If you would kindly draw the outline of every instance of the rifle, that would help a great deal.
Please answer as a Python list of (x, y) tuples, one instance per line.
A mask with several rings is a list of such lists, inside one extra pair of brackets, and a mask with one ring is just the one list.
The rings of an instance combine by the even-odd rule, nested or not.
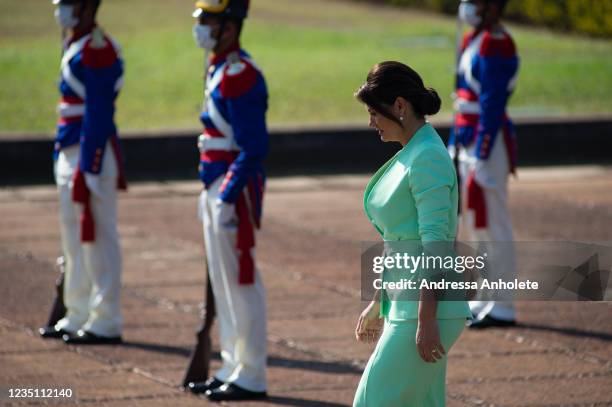
[[(66, 308), (64, 302), (64, 292), (63, 294), (64, 287), (65, 265), (65, 258), (61, 256), (56, 259), (56, 269), (59, 273), (59, 276), (55, 282), (56, 294), (52, 305), (47, 324), (46, 327), (52, 327), (56, 325), (58, 321), (64, 317), (66, 313)], [(67, 36), (67, 30), (62, 27), (61, 34), (61, 52), (60, 61), (63, 57), (65, 52), (65, 44)]]
[[(197, 342), (191, 353), (189, 363), (182, 384), (186, 389), (191, 381), (195, 383), (206, 381), (208, 377), (211, 353), (212, 353), (212, 344), (210, 332), (213, 324), (216, 313), (214, 301), (214, 295), (210, 279), (208, 262), (207, 258), (206, 265), (206, 300), (203, 324), (196, 334)], [(208, 99), (207, 83), (208, 71), (210, 66), (209, 51), (205, 49), (204, 58), (204, 95), (202, 111), (207, 111), (207, 97)]]
[(51, 310), (47, 324), (48, 327), (52, 327), (56, 325), (58, 321), (64, 317), (66, 313), (66, 308), (63, 299), (64, 280), (65, 272), (65, 260), (63, 256), (57, 258), (56, 264), (56, 268), (59, 272), (59, 276), (55, 283), (56, 293)]
[(214, 301), (214, 296), (208, 272), (208, 260), (206, 266), (207, 281), (206, 286), (206, 301), (204, 318), (203, 323), (197, 334), (197, 342), (191, 353), (187, 370), (182, 383), (183, 387), (187, 387), (190, 382), (204, 382), (208, 377), (209, 367), (212, 350), (212, 344), (210, 332), (213, 324), (216, 313)]

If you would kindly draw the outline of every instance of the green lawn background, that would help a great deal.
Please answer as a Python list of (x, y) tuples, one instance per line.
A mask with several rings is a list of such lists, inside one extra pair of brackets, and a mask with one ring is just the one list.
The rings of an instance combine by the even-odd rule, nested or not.
[[(265, 72), (270, 93), (269, 123), (273, 124), (366, 123), (365, 111), (353, 98), (353, 93), (364, 80), (368, 69), (377, 62), (394, 59), (407, 63), (421, 73), (427, 85), (436, 88), (443, 98), (442, 118), (450, 117), (453, 74), (455, 19), (416, 11), (340, 1), (308, 0), (251, 0), (252, 10), (243, 33), (243, 45)], [(198, 114), (202, 91), (203, 56), (191, 38), (193, 0), (104, 0), (99, 17), (100, 24), (122, 44), (126, 66), (126, 85), (117, 103), (117, 121), (122, 130), (199, 127)], [(511, 26), (521, 57), (521, 72), (517, 90), (511, 101), (511, 110), (515, 116), (606, 114), (612, 113), (612, 41), (551, 33), (543, 30)], [(53, 19), (53, 8), (47, 0), (0, 0), (0, 131), (53, 133), (60, 53), (59, 30)]]

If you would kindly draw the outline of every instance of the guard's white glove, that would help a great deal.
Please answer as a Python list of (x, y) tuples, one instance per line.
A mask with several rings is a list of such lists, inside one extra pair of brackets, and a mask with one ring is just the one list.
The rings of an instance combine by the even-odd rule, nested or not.
[(235, 204), (226, 202), (218, 198), (215, 203), (216, 208), (215, 209), (217, 216), (215, 216), (216, 226), (217, 230), (228, 229), (233, 229), (237, 228), (238, 222), (238, 217), (237, 219)]
[(93, 174), (85, 172), (84, 174), (85, 176), (85, 182), (91, 194), (95, 195), (98, 197), (102, 197), (103, 195), (101, 181), (100, 176), (98, 175)]
[(473, 167), (474, 175), (476, 181), (482, 188), (491, 189), (496, 187), (496, 182), (491, 173), (490, 164), (491, 164), (489, 160), (485, 160), (477, 159)]

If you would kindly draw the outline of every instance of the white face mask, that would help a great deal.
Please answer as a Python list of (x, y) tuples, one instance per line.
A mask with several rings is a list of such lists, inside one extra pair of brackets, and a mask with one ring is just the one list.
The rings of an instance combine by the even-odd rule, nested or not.
[(57, 23), (63, 28), (69, 29), (78, 26), (79, 19), (73, 16), (73, 11), (74, 9), (72, 5), (59, 5), (55, 12), (55, 16)]
[(464, 22), (474, 27), (478, 26), (481, 23), (482, 19), (477, 13), (477, 6), (472, 3), (462, 2), (459, 7), (459, 19)]
[(218, 41), (212, 36), (212, 27), (207, 25), (197, 24), (193, 28), (193, 35), (196, 43), (198, 47), (202, 48), (208, 51), (212, 51), (215, 47)]

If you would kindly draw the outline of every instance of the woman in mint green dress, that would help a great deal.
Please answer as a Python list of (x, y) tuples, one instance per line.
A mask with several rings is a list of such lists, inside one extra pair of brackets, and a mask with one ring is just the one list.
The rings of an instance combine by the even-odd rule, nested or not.
[[(376, 129), (384, 142), (400, 142), (403, 148), (377, 171), (367, 186), (364, 197), (365, 212), (387, 245), (398, 242), (418, 246), (417, 256), (429, 249), (452, 252), (457, 226), (458, 186), (454, 167), (441, 138), (424, 117), (438, 112), (441, 102), (435, 90), (425, 87), (420, 76), (409, 67), (398, 62), (385, 62), (375, 65), (367, 76), (367, 82), (356, 92), (356, 97), (366, 105), (370, 118), (370, 126)], [(460, 335), (470, 314), (466, 300), (440, 301), (438, 292), (424, 289), (416, 292), (416, 299), (400, 299), (392, 292), (382, 289), (362, 313), (356, 326), (356, 336), (359, 341), (373, 342), (380, 336), (358, 386), (353, 405), (361, 407), (424, 407), (445, 405), (445, 384), (447, 353)], [(401, 275), (409, 279), (417, 279), (424, 274), (419, 272)]]

